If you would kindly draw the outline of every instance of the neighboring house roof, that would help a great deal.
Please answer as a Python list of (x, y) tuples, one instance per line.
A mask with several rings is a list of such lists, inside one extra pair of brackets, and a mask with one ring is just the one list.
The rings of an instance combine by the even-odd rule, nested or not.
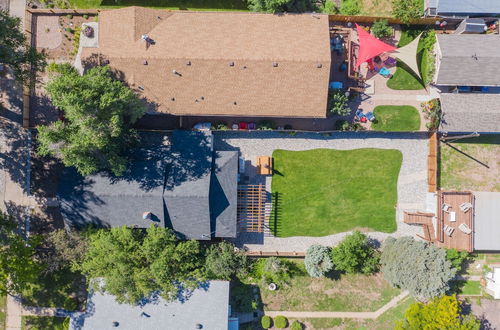
[(496, 192), (474, 192), (475, 198), (475, 212), (474, 235), (474, 250), (493, 251), (500, 251), (500, 193)]
[(485, 15), (492, 15), (500, 13), (500, 2), (497, 0), (437, 0), (437, 14), (450, 14), (459, 16), (478, 15), (484, 14)]
[(181, 329), (196, 329), (196, 325), (200, 324), (205, 330), (219, 330), (228, 329), (229, 311), (229, 281), (210, 281), (192, 292), (191, 296), (181, 300), (168, 303), (160, 297), (157, 301), (135, 306), (117, 303), (113, 295), (97, 292), (92, 292), (88, 295), (86, 312), (74, 315), (69, 330), (77, 330), (114, 329), (113, 322), (118, 322), (119, 326), (115, 329), (129, 330), (148, 329), (176, 330)]
[[(268, 116), (287, 117), (325, 117), (331, 59), (328, 16), (320, 14), (284, 14), (280, 15), (226, 12), (174, 12), (136, 7), (128, 7), (121, 9), (104, 11), (99, 14), (99, 48), (84, 48), (82, 58), (87, 65), (96, 64), (98, 59), (107, 59), (111, 68), (120, 71), (127, 82), (136, 89), (141, 86), (141, 92), (150, 102), (155, 103), (159, 112), (180, 115)], [(148, 47), (140, 37), (145, 33), (155, 42)]]
[(481, 132), (485, 133), (500, 132), (500, 94), (462, 93), (442, 93), (440, 96), (441, 107), (442, 113), (441, 118), (440, 131), (447, 132)]
[(458, 35), (450, 34), (438, 34), (437, 38), (442, 56), (440, 60), (439, 69), (436, 80), (437, 85), (479, 86), (500, 86), (500, 67), (498, 63), (500, 60), (500, 35), (486, 35), (462, 34)]
[[(82, 177), (72, 168), (66, 168), (60, 180), (58, 196), (64, 220), (68, 226), (80, 228), (89, 225), (104, 227), (133, 226), (142, 228), (148, 227), (153, 223), (173, 229), (183, 238), (200, 240), (214, 237), (236, 237), (236, 219), (238, 156), (238, 151), (212, 151), (211, 137), (199, 132), (175, 131), (171, 139), (165, 144), (160, 144), (166, 135), (162, 133), (142, 133), (143, 141), (145, 137), (157, 136), (156, 145), (147, 144), (131, 152), (130, 166), (123, 177), (116, 177), (103, 173)], [(152, 212), (154, 221), (143, 219), (143, 212)]]

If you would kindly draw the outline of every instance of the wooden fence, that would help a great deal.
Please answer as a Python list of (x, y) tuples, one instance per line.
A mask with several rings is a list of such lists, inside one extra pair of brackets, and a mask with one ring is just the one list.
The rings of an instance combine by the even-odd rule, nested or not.
[(269, 251), (245, 251), (245, 255), (246, 255), (250, 257), (273, 257), (271, 256), (280, 257), (291, 257), (304, 258), (306, 253), (302, 252), (294, 252), (296, 251), (290, 252)]
[(439, 144), (438, 134), (439, 133), (435, 132), (430, 133), (429, 142), (428, 165), (428, 192), (436, 192), (438, 189), (438, 166)]
[[(366, 16), (357, 16), (335, 15), (329, 15), (329, 21), (336, 22), (343, 22), (345, 23), (349, 22), (356, 23), (364, 23), (366, 24), (381, 20), (387, 20), (391, 24), (404, 24), (402, 21), (393, 17)], [(438, 17), (433, 17), (431, 18), (422, 18), (412, 21), (411, 25), (430, 25), (435, 26), (437, 20), (442, 19)], [(446, 18), (447, 24), (459, 24), (463, 19), (450, 18)]]
[(69, 15), (67, 14), (76, 15), (97, 15), (103, 10), (101, 9), (55, 9), (50, 8), (42, 9), (34, 9), (28, 8), (27, 7), (26, 12), (33, 15), (40, 14), (51, 15), (49, 14), (62, 15)]

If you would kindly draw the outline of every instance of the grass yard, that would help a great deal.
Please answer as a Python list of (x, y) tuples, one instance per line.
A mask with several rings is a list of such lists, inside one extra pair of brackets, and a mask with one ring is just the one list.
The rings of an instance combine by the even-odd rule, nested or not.
[(460, 140), (453, 142), (448, 145), (444, 143), (440, 143), (440, 181), (439, 185), (442, 189), (453, 190), (499, 191), (500, 191), (500, 150), (500, 136), (490, 135), (485, 135), (479, 137)]
[(361, 14), (368, 16), (391, 17), (392, 5), (392, 0), (362, 0), (362, 10)]
[(343, 274), (339, 279), (323, 278), (311, 278), (305, 270), (303, 260), (290, 260), (298, 266), (287, 285), (282, 285), (277, 291), (271, 291), (262, 285), (260, 289), (260, 293), (263, 305), (265, 310), (300, 311), (349, 311), (356, 312), (375, 311), (387, 303), (401, 292), (399, 289), (392, 288), (383, 278), (381, 274), (377, 274), (369, 276), (363, 275), (349, 275)]
[(376, 119), (371, 128), (377, 131), (418, 131), (420, 128), (420, 116), (418, 110), (412, 106), (397, 106), (385, 105), (383, 106), (377, 106), (374, 110), (374, 114)]
[(6, 310), (6, 296), (4, 295), (0, 295), (0, 329), (5, 329)]
[(278, 195), (270, 222), (274, 234), (280, 237), (303, 236), (324, 236), (354, 229), (379, 231), (388, 233), (396, 231), (395, 208), (397, 201), (397, 181), (402, 161), (402, 153), (397, 150), (369, 149), (343, 150), (316, 149), (305, 151), (296, 151), (274, 150), (274, 171), (272, 182), (272, 193)]
[(245, 0), (69, 0), (71, 7), (84, 9), (87, 8), (116, 8), (130, 6), (139, 6), (160, 8), (164, 9), (210, 11), (248, 11), (248, 6)]
[(54, 317), (49, 317), (41, 316), (43, 317), (33, 316), (22, 316), (22, 330), (68, 330), (70, 318)]
[(465, 281), (461, 280), (463, 281), (454, 281), (452, 286), (452, 290), (458, 294), (461, 295), (481, 295), (482, 289), (481, 291), (481, 286), (479, 281), (469, 280)]
[[(387, 82), (388, 87), (395, 90), (420, 90), (425, 88), (425, 82), (429, 81), (429, 72), (434, 64), (429, 61), (429, 50), (424, 47), (424, 37), (421, 37), (418, 48), (417, 61), (423, 81), (417, 77), (407, 65), (398, 60), (396, 70), (394, 74)], [(401, 37), (397, 47), (405, 46), (410, 43), (422, 30), (416, 30), (402, 30)]]

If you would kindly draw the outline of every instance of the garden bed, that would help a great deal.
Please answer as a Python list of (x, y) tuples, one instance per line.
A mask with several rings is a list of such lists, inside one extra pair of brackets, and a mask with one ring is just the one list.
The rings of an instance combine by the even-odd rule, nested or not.
[(295, 151), (275, 150), (273, 154), (274, 160), (274, 173), (272, 181), (272, 194), (277, 197), (270, 221), (271, 228), (275, 236), (283, 237), (300, 236), (324, 236), (356, 229), (364, 231), (377, 231), (390, 233), (396, 231), (395, 208), (397, 201), (397, 180), (402, 161), (402, 153), (397, 150), (371, 149), (340, 150), (324, 149), (315, 149), (306, 151)]
[(61, 317), (39, 316), (22, 316), (22, 325), (21, 329), (24, 330), (68, 330), (70, 319)]
[(68, 0), (70, 8), (116, 8), (132, 6), (154, 7), (157, 9), (189, 10), (220, 11), (248, 11), (247, 3), (243, 0), (144, 0), (123, 0), (117, 3), (116, 1), (112, 0)]
[(412, 106), (397, 106), (386, 105), (382, 106), (378, 106), (374, 109), (374, 113), (376, 120), (372, 123), (371, 128), (377, 131), (407, 131), (405, 132), (419, 131), (420, 127), (420, 115), (417, 109)]

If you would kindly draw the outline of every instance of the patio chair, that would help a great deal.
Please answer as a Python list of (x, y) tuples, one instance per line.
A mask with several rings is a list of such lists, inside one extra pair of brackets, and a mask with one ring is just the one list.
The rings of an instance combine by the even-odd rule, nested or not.
[(445, 225), (444, 230), (444, 231), (447, 236), (451, 237), (451, 236), (455, 229), (454, 228), (447, 225)]
[(366, 112), (366, 116), (365, 114), (366, 119), (372, 122), (375, 120), (375, 116), (374, 116), (373, 112), (368, 112), (367, 114)]
[(246, 130), (248, 126), (246, 122), (240, 122), (239, 125), (239, 129), (242, 130)]
[(471, 228), (467, 225), (465, 223), (461, 223), (463, 224), (460, 224), (458, 228), (464, 233), (470, 235), (472, 232)]
[(384, 64), (389, 65), (387, 66), (392, 66), (396, 65), (397, 61), (393, 58), (392, 57), (388, 57), (384, 62)]
[(380, 68), (379, 72), (383, 77), (388, 78), (391, 76), (391, 73), (387, 68), (383, 67), (381, 68)]
[(356, 121), (361, 121), (362, 118), (365, 118), (365, 114), (364, 114), (362, 109), (358, 109), (355, 114), (354, 119)]
[(448, 212), (451, 207), (449, 204), (443, 203), (442, 208), (443, 211)]
[(248, 124), (248, 129), (251, 130), (255, 130), (256, 128), (256, 123), (251, 122), (249, 123)]
[(464, 202), (466, 203), (459, 204), (461, 205), (459, 206), (462, 212), (466, 213), (467, 212), (472, 208), (472, 204), (468, 202)]

